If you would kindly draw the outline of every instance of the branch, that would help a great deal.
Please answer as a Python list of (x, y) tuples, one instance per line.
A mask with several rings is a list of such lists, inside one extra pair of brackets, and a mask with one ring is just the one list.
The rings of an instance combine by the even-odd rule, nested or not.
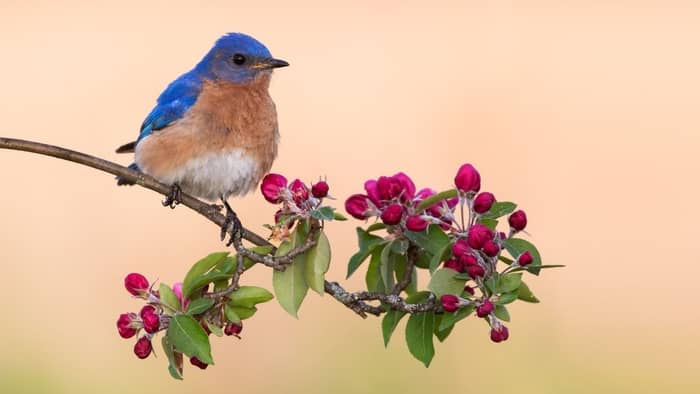
[[(148, 175), (109, 161), (83, 153), (57, 146), (19, 139), (0, 137), (0, 149), (24, 151), (49, 156), (84, 165), (122, 178), (167, 197), (171, 192), (171, 185), (167, 185)], [(369, 305), (364, 301), (381, 301), (391, 308), (409, 313), (414, 313), (441, 309), (432, 298), (423, 304), (406, 304), (404, 300), (396, 294), (389, 294), (364, 292), (352, 293), (348, 292), (337, 283), (325, 281), (324, 291), (365, 319), (369, 313), (378, 316), (385, 312), (384, 307)], [(258, 254), (243, 247), (240, 237), (258, 246), (274, 246), (261, 236), (243, 227), (240, 236), (233, 236), (233, 243), (239, 255), (247, 257), (254, 261), (282, 271), (297, 255), (305, 252), (315, 244), (313, 237), (314, 231), (310, 231), (306, 242), (286, 255), (277, 257)], [(220, 208), (202, 201), (182, 192), (179, 199), (181, 204), (195, 211), (220, 227), (225, 225), (226, 217), (220, 213)], [(214, 297), (229, 293), (238, 287), (238, 279), (241, 273), (238, 266), (235, 279), (229, 288), (207, 296)], [(394, 290), (405, 288), (410, 280), (410, 274), (407, 274)]]

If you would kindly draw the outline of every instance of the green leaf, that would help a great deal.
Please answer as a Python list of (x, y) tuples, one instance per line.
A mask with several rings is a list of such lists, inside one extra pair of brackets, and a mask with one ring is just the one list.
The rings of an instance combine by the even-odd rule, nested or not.
[(406, 340), (410, 353), (427, 367), (429, 366), (434, 355), (433, 335), (435, 312), (425, 312), (417, 313), (410, 316), (406, 328)]
[(176, 295), (173, 291), (167, 284), (161, 283), (159, 287), (159, 293), (161, 301), (170, 308), (175, 311), (181, 311), (181, 305), (179, 300)]
[(499, 274), (497, 273), (493, 273), (491, 277), (485, 281), (486, 288), (489, 290), (491, 294), (493, 294), (497, 293), (498, 288)]
[(310, 288), (322, 296), (325, 293), (324, 288), (325, 273), (328, 271), (331, 258), (331, 250), (329, 240), (323, 231), (320, 231), (318, 237), (316, 245), (306, 253), (305, 274), (305, 278), (306, 282)]
[(224, 261), (230, 253), (228, 252), (217, 252), (208, 255), (194, 264), (190, 269), (184, 279), (182, 291), (184, 298), (188, 298), (193, 290), (204, 285), (201, 283), (201, 278), (210, 271), (218, 264)]
[(500, 276), (500, 279), (499, 279), (496, 293), (508, 293), (514, 291), (518, 289), (521, 283), (522, 275), (520, 272), (515, 274), (511, 273), (506, 275)]
[(452, 326), (447, 329), (443, 331), (434, 330), (436, 331), (434, 333), (440, 342), (444, 342), (444, 341), (451, 333), (454, 327), (455, 326)]
[(167, 331), (167, 335), (176, 350), (190, 357), (196, 357), (206, 364), (214, 365), (211, 355), (211, 350), (209, 340), (207, 334), (198, 322), (190, 316), (185, 314), (176, 314), (170, 321), (169, 326)]
[(445, 246), (446, 245), (451, 244), (449, 238), (438, 225), (433, 224), (428, 227), (427, 232), (418, 232), (406, 231), (405, 236), (415, 244), (425, 250), (433, 256), (442, 252)]
[(510, 316), (508, 311), (505, 306), (497, 304), (496, 303), (494, 310), (494, 312), (495, 316), (504, 321), (509, 322), (510, 320)]
[(174, 378), (178, 380), (182, 380), (183, 368), (183, 362), (181, 353), (176, 353), (172, 344), (169, 338), (166, 334), (161, 340), (164, 353), (168, 360), (169, 364), (168, 368), (170, 375)]
[(458, 196), (456, 189), (451, 189), (446, 191), (441, 192), (429, 197), (422, 201), (416, 208), (416, 212), (420, 212), (434, 205), (442, 200), (453, 198)]
[(445, 294), (461, 295), (464, 289), (466, 280), (456, 279), (457, 272), (448, 268), (441, 268), (433, 274), (429, 283), (428, 287), (438, 298)]
[(504, 216), (513, 212), (517, 206), (517, 205), (511, 202), (505, 201), (501, 201), (499, 202), (495, 202), (490, 209), (490, 210), (481, 216), (483, 218), (492, 219), (496, 219), (500, 217)]
[(498, 220), (494, 219), (487, 218), (481, 217), (478, 222), (483, 225), (491, 229), (491, 230), (495, 230), (498, 224)]
[(518, 299), (519, 299), (526, 302), (534, 303), (538, 303), (540, 302), (538, 298), (534, 295), (525, 282), (521, 282), (520, 286), (518, 290), (517, 295)]
[(436, 315), (434, 323), (434, 331), (433, 329), (434, 334), (439, 341), (442, 342), (449, 336), (453, 329), (455, 325), (451, 325), (442, 330), (440, 330), (441, 321), (444, 319), (445, 314), (439, 314), (441, 315)]
[(385, 288), (381, 275), (380, 271), (381, 261), (381, 257), (385, 248), (384, 244), (380, 249), (376, 249), (372, 252), (370, 261), (365, 277), (367, 288), (369, 291), (376, 292), (384, 292)]
[(311, 217), (318, 220), (325, 220), (330, 221), (335, 218), (335, 209), (329, 206), (325, 206), (311, 211), (310, 214)]
[(387, 347), (390, 340), (391, 336), (399, 322), (406, 313), (401, 311), (393, 310), (389, 310), (385, 315), (382, 321), (382, 330), (384, 342), (385, 347)]
[(511, 265), (513, 262), (513, 260), (508, 258), (504, 256), (502, 255), (504, 254), (499, 254), (498, 259), (499, 260), (507, 264), (507, 265)]
[(416, 293), (412, 294), (407, 297), (406, 296), (405, 302), (408, 304), (417, 304), (424, 303), (430, 297), (432, 293), (428, 291), (421, 291)]
[(348, 264), (348, 272), (346, 278), (349, 278), (359, 267), (372, 253), (376, 247), (384, 242), (383, 238), (370, 234), (359, 227), (356, 228), (358, 239), (359, 251), (352, 256)]
[(205, 312), (210, 309), (213, 305), (215, 301), (213, 299), (205, 298), (200, 298), (189, 302), (186, 313), (190, 315), (197, 315)]
[(408, 249), (409, 243), (407, 240), (403, 239), (397, 239), (392, 242), (391, 241), (392, 251), (393, 253), (402, 255), (406, 253)]
[(451, 244), (447, 243), (442, 247), (441, 251), (433, 255), (430, 261), (429, 265), (429, 269), (432, 275), (435, 271), (439, 266), (441, 262), (445, 260), (445, 256), (451, 249)]
[(514, 301), (518, 298), (518, 296), (517, 292), (507, 292), (509, 293), (504, 293), (500, 295), (495, 303), (499, 305), (505, 305), (510, 303)]
[(519, 255), (526, 251), (530, 251), (530, 252), (534, 261), (525, 268), (529, 272), (538, 275), (540, 271), (542, 264), (541, 258), (539, 253), (535, 246), (529, 242), (523, 239), (514, 238), (510, 238), (504, 241), (504, 245), (509, 254), (515, 259), (517, 259)]
[(430, 267), (431, 263), (431, 257), (429, 254), (425, 253), (419, 253), (418, 257), (415, 263), (416, 267), (420, 268), (427, 269)]
[(235, 307), (239, 306), (249, 308), (253, 308), (256, 304), (266, 302), (275, 297), (269, 291), (263, 288), (254, 286), (242, 286), (230, 295), (230, 300), (228, 304)]
[(224, 313), (228, 321), (232, 322), (233, 323), (237, 323), (237, 324), (241, 322), (241, 318), (236, 312), (234, 308), (228, 305), (226, 305), (224, 309)]
[[(556, 268), (562, 268), (567, 266), (565, 265), (541, 265), (536, 267), (538, 270)], [(529, 265), (525, 267), (518, 267), (511, 270), (509, 271), (512, 272), (520, 272), (528, 270)]]
[[(308, 286), (305, 279), (304, 274), (306, 262), (306, 256), (303, 254), (296, 257), (292, 263), (288, 265), (284, 271), (273, 270), (273, 287), (278, 301), (282, 308), (295, 318), (308, 290)], [(282, 243), (278, 249), (276, 255), (279, 256), (286, 254), (294, 247), (292, 243), (287, 241)], [(295, 231), (297, 238), (299, 237), (298, 231)]]
[(376, 222), (367, 227), (366, 232), (369, 233), (376, 231), (385, 229), (386, 227), (386, 225), (384, 223), (380, 222)]
[(344, 221), (348, 220), (348, 218), (339, 212), (337, 211), (335, 211), (334, 214), (334, 220), (340, 221)]
[(227, 304), (225, 308), (225, 312), (232, 313), (236, 315), (240, 320), (244, 320), (249, 318), (253, 316), (257, 311), (257, 307), (249, 307), (251, 308), (240, 306), (234, 306)]
[(445, 313), (441, 321), (438, 330), (443, 331), (452, 326), (461, 320), (469, 316), (476, 308), (472, 305), (468, 305), (452, 313)]
[(394, 277), (394, 264), (396, 255), (392, 251), (392, 245), (394, 241), (391, 241), (382, 251), (380, 263), (379, 270), (386, 293), (392, 290), (395, 284)]
[(222, 330), (219, 326), (213, 324), (207, 321), (205, 322), (210, 332), (219, 337), (222, 337), (224, 334)]
[(175, 352), (173, 345), (167, 335), (163, 335), (163, 339), (160, 340), (163, 345), (163, 352), (168, 359), (168, 371), (172, 377), (178, 380), (182, 380), (182, 353)]

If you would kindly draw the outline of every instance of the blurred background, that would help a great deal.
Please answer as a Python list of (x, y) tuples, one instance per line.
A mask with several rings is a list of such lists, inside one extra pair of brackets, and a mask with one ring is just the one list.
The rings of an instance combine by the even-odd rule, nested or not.
[[(418, 2), (353, 2), (353, 7), (301, 1), (115, 2), (111, 4), (1, 0), (0, 5), (0, 135), (63, 145), (128, 165), (132, 157), (115, 155), (114, 148), (135, 138), (141, 122), (166, 84), (199, 61), (218, 36), (229, 31), (247, 32), (264, 42), (275, 55), (293, 64), (276, 72), (271, 90), (278, 107), (282, 141), (273, 171), (310, 181), (326, 175), (338, 207), (368, 179), (405, 170), (420, 187), (448, 188), (460, 163), (471, 162), (481, 171), (483, 189), (528, 211), (530, 236), (548, 264), (567, 264), (528, 281), (543, 303), (513, 305), (510, 340), (498, 345), (489, 342), (487, 326), (474, 318), (462, 323), (445, 343), (436, 344), (436, 357), (428, 370), (408, 354), (400, 327), (387, 350), (383, 347), (379, 318), (361, 319), (328, 297), (309, 294), (296, 321), (272, 301), (244, 326), (243, 339), (213, 338), (215, 365), (204, 372), (187, 367), (182, 383), (169, 378), (164, 357), (137, 360), (132, 353), (133, 342), (119, 338), (114, 324), (119, 313), (141, 308), (123, 289), (123, 276), (135, 271), (169, 284), (181, 280), (193, 261), (222, 248), (216, 227), (186, 208), (162, 209), (160, 196), (140, 188), (117, 188), (111, 176), (75, 164), (20, 152), (0, 151), (0, 267), (2, 271), (0, 393), (199, 393), (226, 390), (249, 393), (465, 392), (590, 393), (699, 392), (698, 229), (698, 171), (700, 79), (700, 5), (690, 1), (530, 1), (525, 5), (506, 1)], [(334, 259), (328, 278), (342, 281), (354, 243), (354, 220), (328, 226)], [(233, 202), (248, 228), (262, 231), (275, 210), (256, 193)], [(270, 271), (258, 267), (245, 277), (246, 283), (271, 287)], [(352, 290), (363, 286), (362, 275), (342, 283)]]

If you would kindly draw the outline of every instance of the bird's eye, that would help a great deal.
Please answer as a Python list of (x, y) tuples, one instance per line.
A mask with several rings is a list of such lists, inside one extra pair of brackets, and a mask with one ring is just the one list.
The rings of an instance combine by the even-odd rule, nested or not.
[(245, 63), (246, 61), (246, 57), (243, 55), (239, 53), (235, 53), (232, 59), (233, 63), (237, 65), (241, 65)]

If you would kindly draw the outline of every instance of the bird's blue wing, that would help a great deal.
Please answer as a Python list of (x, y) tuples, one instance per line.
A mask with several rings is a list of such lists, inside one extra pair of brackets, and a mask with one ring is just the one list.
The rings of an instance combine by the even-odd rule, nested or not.
[(202, 80), (195, 72), (187, 72), (171, 83), (159, 97), (155, 107), (143, 122), (137, 142), (156, 131), (164, 128), (183, 117), (196, 101), (202, 88)]

